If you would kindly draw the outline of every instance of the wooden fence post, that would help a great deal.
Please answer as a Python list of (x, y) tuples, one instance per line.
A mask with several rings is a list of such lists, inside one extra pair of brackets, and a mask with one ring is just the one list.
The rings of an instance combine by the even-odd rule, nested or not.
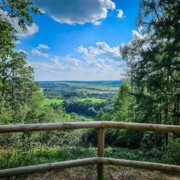
[[(104, 157), (104, 128), (99, 128), (98, 131), (98, 157)], [(98, 163), (97, 166), (97, 176), (98, 180), (102, 180), (104, 177), (104, 167), (103, 163)]]

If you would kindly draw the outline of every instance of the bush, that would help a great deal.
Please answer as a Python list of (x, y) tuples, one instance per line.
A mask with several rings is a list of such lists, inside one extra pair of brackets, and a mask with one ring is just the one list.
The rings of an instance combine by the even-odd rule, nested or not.
[(164, 152), (162, 157), (162, 161), (165, 163), (171, 164), (180, 165), (180, 138), (175, 139), (171, 138), (169, 138), (167, 147), (166, 148)]

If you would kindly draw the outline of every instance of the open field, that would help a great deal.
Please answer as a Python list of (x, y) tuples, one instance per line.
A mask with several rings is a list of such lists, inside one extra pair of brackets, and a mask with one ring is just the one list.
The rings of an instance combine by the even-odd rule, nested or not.
[(45, 89), (49, 89), (54, 90), (52, 89), (59, 91), (61, 90), (70, 91), (86, 92), (91, 93), (100, 93), (98, 92), (105, 93), (115, 93), (118, 89), (120, 82), (121, 81), (52, 81), (48, 81), (46, 82), (38, 82), (40, 83), (40, 87)]
[(39, 88), (39, 92), (38, 90), (39, 93), (43, 93), (43, 88)]
[[(120, 81), (49, 81), (45, 82), (39, 82), (40, 84), (41, 90), (47, 99), (42, 102), (42, 106), (54, 104), (59, 104), (63, 103), (63, 101), (67, 100), (63, 105), (64, 110), (65, 108), (66, 113), (70, 113), (74, 112), (79, 115), (78, 113), (82, 113), (79, 120), (95, 120), (100, 109), (105, 113), (109, 112), (113, 107), (112, 102), (113, 98), (119, 87)], [(55, 105), (53, 108), (56, 109)], [(86, 101), (90, 101), (91, 102), (86, 102)], [(85, 116), (88, 115), (89, 117)], [(106, 104), (109, 103), (109, 105)], [(109, 100), (111, 101), (106, 101)]]
[(47, 99), (42, 102), (43, 107), (45, 105), (56, 104), (54, 103), (59, 104), (60, 104), (64, 101), (63, 100), (55, 99)]
[[(79, 117), (80, 118), (84, 119), (86, 121), (94, 121), (96, 118), (92, 116), (84, 115), (86, 114), (76, 113)], [(66, 113), (67, 118), (67, 122), (69, 122), (73, 121), (73, 122), (75, 121), (71, 119), (71, 113)]]
[[(59, 104), (60, 104), (65, 100), (53, 99), (47, 99), (42, 102), (43, 107), (45, 105), (56, 104), (54, 103)], [(87, 101), (87, 100), (92, 102), (93, 103), (99, 103), (103, 101), (102, 99), (94, 98), (81, 98), (77, 99), (77, 101), (82, 102)]]
[(76, 113), (78, 116), (86, 119), (86, 121), (92, 121), (96, 119), (95, 117), (86, 115), (85, 114), (77, 113)]
[(93, 92), (97, 90), (106, 91), (117, 91), (118, 87), (118, 84), (112, 85), (112, 83), (105, 82), (101, 81), (103, 82), (82, 82), (84, 83), (80, 82), (59, 82), (59, 84), (68, 86), (72, 87), (77, 88), (81, 91)]

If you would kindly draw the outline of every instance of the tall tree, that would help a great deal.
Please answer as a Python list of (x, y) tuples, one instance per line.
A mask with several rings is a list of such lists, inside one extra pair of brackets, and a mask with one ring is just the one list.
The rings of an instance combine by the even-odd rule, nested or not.
[(116, 121), (129, 122), (131, 122), (133, 119), (133, 114), (134, 98), (131, 93), (131, 84), (126, 81), (124, 81), (120, 86), (116, 95), (115, 94), (114, 105), (114, 117)]
[[(140, 4), (140, 8), (136, 23), (140, 30), (141, 28), (140, 34), (137, 33), (133, 38), (129, 44), (127, 44), (120, 48), (120, 51), (123, 57), (126, 61), (128, 65), (127, 75), (132, 86), (132, 92), (136, 98), (135, 119), (141, 122), (159, 123), (168, 124), (180, 124), (180, 50), (180, 42), (179, 38), (180, 34), (180, 25), (179, 21), (180, 3), (178, 0), (142, 0)], [(162, 141), (162, 137), (158, 134), (156, 138), (160, 146)], [(167, 134), (166, 136), (166, 142), (167, 140)]]
[[(17, 115), (17, 112), (22, 112), (22, 108), (26, 103), (31, 96), (33, 92), (37, 91), (38, 85), (34, 80), (33, 73), (33, 69), (27, 65), (25, 60), (26, 58), (26, 53), (14, 51), (15, 43), (17, 40), (16, 34), (16, 30), (12, 26), (9, 21), (0, 14), (0, 111), (1, 117), (8, 117), (14, 118), (10, 115)], [(31, 25), (33, 22), (33, 20), (30, 13), (32, 12), (36, 14), (40, 14), (39, 8), (34, 7), (31, 1), (27, 0), (2, 0), (0, 3), (0, 13), (4, 11), (8, 12), (7, 16), (18, 19), (19, 26), (24, 30), (27, 30), (27, 25)]]

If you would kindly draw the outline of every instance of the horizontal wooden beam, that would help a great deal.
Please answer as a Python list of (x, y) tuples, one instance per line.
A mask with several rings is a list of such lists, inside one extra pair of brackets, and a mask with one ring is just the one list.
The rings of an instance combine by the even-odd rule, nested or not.
[(74, 122), (56, 123), (51, 123), (33, 124), (29, 124), (11, 125), (0, 125), (0, 133), (18, 132), (38, 131), (58, 130), (74, 129), (89, 128), (97, 128), (101, 127), (101, 122), (97, 121), (93, 122)]
[(57, 123), (53, 123), (35, 124), (31, 124), (11, 125), (0, 125), (0, 133), (19, 132), (38, 131), (58, 130), (74, 129), (89, 128), (117, 128), (122, 129), (137, 130), (154, 131), (161, 132), (176, 133), (180, 133), (180, 126), (178, 125), (167, 125), (140, 123), (132, 123), (122, 122), (104, 121), (95, 121), (91, 122), (73, 122)]
[(5, 177), (20, 175), (24, 174), (28, 174), (32, 173), (48, 171), (53, 170), (65, 168), (69, 168), (73, 167), (82, 166), (88, 165), (97, 164), (99, 160), (100, 159), (96, 157), (94, 158), (90, 158), (74, 160), (60, 162), (44, 164), (35, 165), (31, 166), (27, 166), (15, 168), (6, 169), (2, 170), (0, 170), (0, 178)]
[(44, 164), (35, 165), (31, 166), (27, 166), (15, 168), (0, 170), (0, 177), (6, 177), (32, 173), (41, 172), (59, 169), (76, 167), (79, 166), (91, 165), (96, 164), (103, 164), (119, 166), (123, 166), (137, 168), (153, 170), (157, 170), (165, 172), (173, 172), (180, 173), (180, 166), (166, 164), (156, 163), (146, 162), (140, 161), (136, 161), (120, 159), (107, 158), (101, 157), (93, 157), (95, 158), (90, 158), (74, 160), (60, 162)]
[(99, 162), (103, 163), (103, 164), (123, 166), (130, 167), (146, 169), (153, 170), (157, 170), (165, 172), (173, 172), (180, 173), (180, 166), (166, 164), (156, 163), (147, 162), (139, 161), (126, 160), (122, 159), (105, 158), (100, 157), (99, 160)]
[(131, 130), (139, 130), (152, 131), (161, 132), (176, 133), (180, 133), (180, 126), (178, 125), (172, 125), (156, 124), (139, 123), (138, 123), (118, 122), (108, 121), (101, 121), (101, 126), (105, 128), (115, 128)]

